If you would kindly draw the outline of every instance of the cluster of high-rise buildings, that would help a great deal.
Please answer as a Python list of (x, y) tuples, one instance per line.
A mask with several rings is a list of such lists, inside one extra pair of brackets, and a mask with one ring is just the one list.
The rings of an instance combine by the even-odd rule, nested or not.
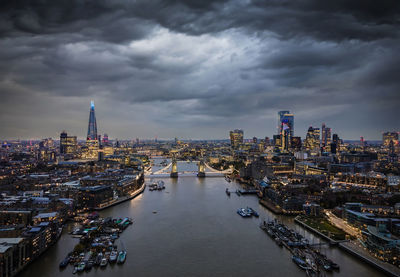
[[(294, 114), (287, 110), (278, 112), (278, 117), (277, 134), (273, 136), (273, 141), (271, 142), (267, 136), (263, 142), (266, 147), (272, 144), (276, 152), (285, 153), (303, 150), (307, 151), (312, 155), (325, 152), (332, 153), (336, 153), (339, 149), (341, 141), (337, 134), (332, 134), (332, 130), (323, 123), (322, 128), (318, 128), (310, 126), (303, 141), (300, 136), (295, 136), (294, 127)], [(232, 149), (238, 149), (243, 143), (244, 131), (236, 129), (230, 132), (230, 138)], [(258, 140), (253, 138), (253, 142)]]
[(76, 136), (69, 136), (65, 130), (60, 135), (60, 153), (63, 158), (68, 160), (69, 159), (79, 158), (88, 159), (96, 159), (100, 157), (105, 155), (109, 155), (113, 154), (112, 148), (107, 134), (104, 134), (103, 139), (98, 133), (94, 102), (92, 100), (91, 103), (89, 116), (88, 129), (85, 144), (78, 148), (78, 141)]

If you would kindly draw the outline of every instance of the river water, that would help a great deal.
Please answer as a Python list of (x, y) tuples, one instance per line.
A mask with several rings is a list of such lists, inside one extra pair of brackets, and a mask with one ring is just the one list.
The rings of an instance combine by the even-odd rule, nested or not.
[[(258, 204), (257, 196), (238, 196), (233, 192), (229, 198), (224, 192), (227, 187), (232, 191), (241, 188), (239, 184), (226, 182), (224, 178), (211, 177), (200, 179), (196, 177), (183, 177), (176, 179), (164, 178), (166, 189), (162, 191), (146, 191), (134, 199), (102, 211), (100, 216), (131, 217), (135, 223), (127, 228), (116, 243), (119, 247), (121, 239), (128, 253), (124, 265), (109, 265), (104, 269), (98, 268), (76, 275), (85, 276), (255, 276), (306, 276), (305, 272), (300, 269), (292, 262), (290, 253), (284, 248), (279, 247), (271, 238), (258, 227), (261, 220), (275, 218), (273, 214)], [(43, 277), (72, 276), (72, 266), (59, 270), (59, 263), (73, 248), (78, 241), (66, 233), (75, 226), (69, 224), (58, 242), (22, 272), (19, 276), (26, 277), (38, 276)], [(373, 268), (336, 248), (325, 246), (320, 250), (341, 266), (340, 271), (326, 274), (328, 276), (384, 276)], [(260, 213), (260, 218), (242, 218), (235, 212), (238, 208), (248, 206), (255, 208)], [(283, 222), (303, 234), (311, 241), (318, 242), (317, 238), (294, 223), (292, 218), (278, 217)], [(177, 170), (196, 170), (196, 164), (180, 162)], [(160, 168), (155, 166), (153, 170)]]

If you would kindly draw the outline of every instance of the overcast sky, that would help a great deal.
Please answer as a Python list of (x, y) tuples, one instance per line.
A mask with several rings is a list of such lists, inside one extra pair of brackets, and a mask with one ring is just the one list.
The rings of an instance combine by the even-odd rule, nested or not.
[(380, 139), (383, 131), (400, 130), (400, 1), (368, 0), (305, 1), (263, 0), (212, 1), (198, 0), (187, 1), (123, 0), (10, 0), (0, 2), (0, 139), (58, 137), (62, 129), (81, 138), (86, 136), (91, 99), (95, 101), (97, 121), (99, 133), (108, 133), (111, 138), (215, 138), (227, 138), (230, 129), (243, 128), (246, 138), (271, 136), (276, 133), (278, 110), (290, 110), (295, 116), (295, 134), (304, 137), (306, 130), (310, 125), (318, 127), (324, 122), (344, 139)]

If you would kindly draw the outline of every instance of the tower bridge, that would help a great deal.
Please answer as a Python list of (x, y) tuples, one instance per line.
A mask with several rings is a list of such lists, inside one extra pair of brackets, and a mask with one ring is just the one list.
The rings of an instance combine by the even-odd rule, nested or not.
[(168, 165), (161, 169), (154, 172), (145, 171), (145, 176), (155, 178), (163, 178), (167, 177), (176, 178), (179, 176), (185, 177), (186, 176), (196, 176), (200, 178), (209, 177), (222, 177), (226, 174), (232, 173), (232, 169), (222, 170), (222, 171), (214, 169), (203, 160), (197, 161), (192, 161), (193, 163), (197, 163), (197, 171), (178, 171), (178, 161), (173, 157), (172, 160)]

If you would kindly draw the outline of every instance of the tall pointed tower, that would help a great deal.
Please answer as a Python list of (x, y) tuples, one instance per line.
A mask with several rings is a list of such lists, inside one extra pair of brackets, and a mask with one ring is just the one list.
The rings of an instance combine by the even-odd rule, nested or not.
[(88, 129), (87, 138), (87, 142), (92, 141), (96, 141), (98, 140), (97, 131), (97, 125), (96, 121), (95, 112), (94, 101), (91, 101), (91, 105), (89, 119)]

